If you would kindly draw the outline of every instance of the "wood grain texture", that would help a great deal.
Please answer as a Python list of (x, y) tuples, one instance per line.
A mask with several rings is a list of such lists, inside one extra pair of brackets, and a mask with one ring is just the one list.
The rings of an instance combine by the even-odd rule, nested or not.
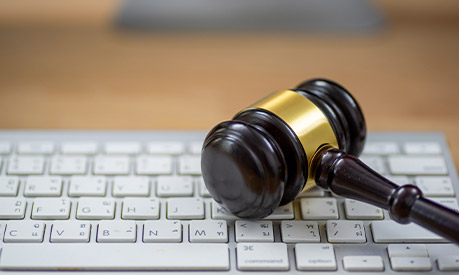
[(92, 1), (82, 1), (77, 9), (64, 9), (68, 16), (61, 10), (34, 12), (32, 2), (26, 1), (29, 5), (3, 3), (0, 15), (0, 128), (60, 129), (209, 129), (218, 122), (229, 118), (242, 108), (270, 92), (293, 87), (303, 80), (314, 77), (326, 77), (341, 83), (355, 95), (363, 110), (370, 130), (386, 130), (443, 131), (449, 143), (455, 162), (459, 164), (459, 65), (459, 1), (377, 1), (387, 14), (388, 24), (384, 31), (368, 35), (273, 33), (256, 34), (252, 33), (131, 33), (115, 31), (110, 24), (118, 2), (102, 1), (93, 7)]

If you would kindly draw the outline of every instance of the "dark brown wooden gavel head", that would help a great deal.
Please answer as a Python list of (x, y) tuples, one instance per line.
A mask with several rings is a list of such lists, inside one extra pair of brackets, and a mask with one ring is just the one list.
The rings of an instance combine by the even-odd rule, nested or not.
[(386, 209), (394, 220), (400, 223), (414, 222), (435, 232), (459, 244), (459, 214), (423, 197), (420, 189), (413, 185), (399, 186), (380, 175), (356, 158), (362, 151), (366, 135), (366, 128), (363, 115), (356, 101), (346, 90), (336, 83), (322, 79), (314, 79), (299, 85), (296, 89), (283, 91), (272, 94), (240, 112), (230, 121), (220, 123), (211, 130), (204, 141), (201, 160), (202, 175), (209, 191), (214, 199), (232, 213), (241, 218), (262, 218), (272, 213), (277, 207), (293, 200), (300, 192), (308, 190), (316, 185), (341, 196), (362, 201)]
[(203, 177), (211, 196), (236, 216), (244, 218), (260, 218), (271, 214), (277, 207), (293, 200), (301, 192), (314, 187), (314, 164), (317, 153), (324, 148), (338, 148), (348, 154), (358, 156), (363, 148), (366, 135), (366, 128), (364, 118), (360, 108), (355, 99), (341, 86), (331, 81), (323, 79), (314, 79), (303, 83), (295, 89), (274, 93), (238, 113), (232, 120), (223, 122), (214, 127), (206, 137), (203, 147), (201, 164)]

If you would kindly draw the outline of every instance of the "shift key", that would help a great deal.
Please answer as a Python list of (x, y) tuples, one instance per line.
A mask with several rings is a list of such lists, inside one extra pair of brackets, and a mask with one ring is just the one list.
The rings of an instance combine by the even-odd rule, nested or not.
[(425, 229), (413, 223), (407, 224), (400, 224), (393, 221), (374, 221), (371, 225), (374, 241), (377, 243), (400, 243), (423, 242), (445, 242), (446, 240), (440, 236)]
[(390, 170), (392, 174), (397, 175), (447, 175), (448, 171), (445, 160), (441, 157), (431, 157), (409, 156), (392, 156), (388, 158)]

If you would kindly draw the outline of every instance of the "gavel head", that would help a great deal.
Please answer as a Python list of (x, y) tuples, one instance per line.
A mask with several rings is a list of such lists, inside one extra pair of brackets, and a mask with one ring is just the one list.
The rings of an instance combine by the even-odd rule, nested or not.
[(278, 92), (272, 94), (236, 114), (232, 120), (220, 123), (209, 132), (204, 142), (201, 157), (202, 175), (209, 192), (215, 200), (236, 216), (243, 218), (261, 218), (269, 215), (280, 205), (290, 202), (301, 192), (306, 191), (315, 186), (314, 179), (314, 163), (319, 151), (331, 148), (338, 148), (351, 155), (358, 156), (363, 148), (366, 135), (366, 128), (363, 115), (355, 99), (341, 86), (331, 81), (322, 79), (313, 79), (303, 83), (295, 89)]

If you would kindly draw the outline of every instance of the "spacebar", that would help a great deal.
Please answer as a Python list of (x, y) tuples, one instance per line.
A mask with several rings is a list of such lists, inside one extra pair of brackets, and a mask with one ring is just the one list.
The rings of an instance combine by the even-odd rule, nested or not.
[(86, 244), (60, 244), (5, 244), (0, 253), (0, 269), (7, 270), (229, 270), (229, 252), (226, 244)]

